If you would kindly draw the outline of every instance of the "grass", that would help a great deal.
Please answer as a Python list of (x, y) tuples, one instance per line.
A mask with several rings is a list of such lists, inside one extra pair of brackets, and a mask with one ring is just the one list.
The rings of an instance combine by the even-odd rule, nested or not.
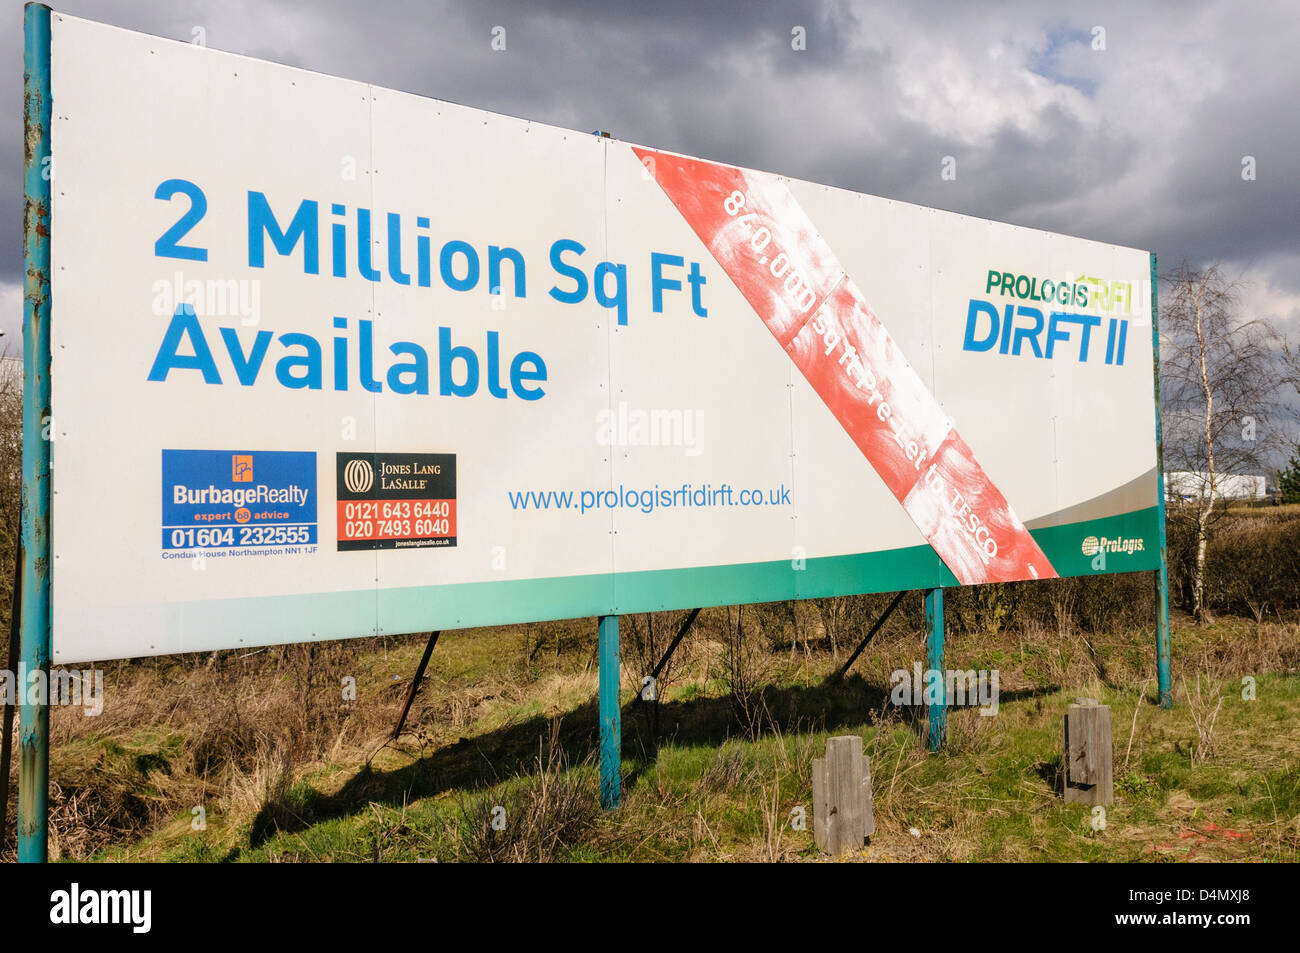
[[(120, 665), (109, 672), (106, 712), (96, 720), (67, 710), (55, 712), (53, 844), (59, 856), (104, 861), (822, 861), (812, 843), (811, 764), (832, 734), (861, 734), (871, 765), (877, 833), (854, 860), (1052, 861), (1297, 860), (1300, 846), (1300, 626), (1236, 621), (1175, 628), (1175, 673), (1187, 678), (1171, 710), (1154, 704), (1149, 633), (1048, 633), (1034, 628), (952, 636), (948, 656), (952, 665), (1000, 668), (1001, 696), (997, 717), (953, 709), (945, 751), (928, 754), (918, 712), (888, 703), (889, 671), (909, 667), (923, 649), (918, 635), (891, 621), (844, 683), (824, 681), (839, 661), (823, 646), (807, 651), (767, 640), (753, 653), (746, 722), (739, 721), (725, 661), (720, 609), (685, 643), (676, 682), (664, 688), (654, 735), (648, 705), (623, 716), (623, 801), (619, 811), (600, 811), (591, 628), (578, 622), (443, 634), (403, 739), (387, 741), (424, 640), (411, 638)], [(1115, 799), (1100, 830), (1089, 808), (1065, 805), (1056, 790), (1065, 707), (1082, 694), (1112, 706)], [(1209, 740), (1197, 728), (1197, 692), (1220, 702)], [(356, 700), (343, 701), (339, 687), (348, 675), (357, 682)], [(625, 672), (624, 704), (631, 702), (637, 673)]]

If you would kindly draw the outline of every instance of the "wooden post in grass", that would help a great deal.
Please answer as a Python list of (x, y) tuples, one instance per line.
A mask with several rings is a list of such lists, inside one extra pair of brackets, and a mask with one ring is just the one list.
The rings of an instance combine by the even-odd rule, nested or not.
[(825, 757), (813, 760), (814, 840), (818, 848), (834, 857), (862, 848), (866, 839), (874, 833), (874, 829), (869, 760), (863, 753), (861, 736), (855, 735), (833, 737), (827, 740)]
[(1064, 725), (1064, 777), (1063, 790), (1066, 803), (1093, 805), (1112, 805), (1113, 799), (1111, 711), (1109, 706), (1097, 704), (1095, 699), (1080, 698), (1068, 707)]

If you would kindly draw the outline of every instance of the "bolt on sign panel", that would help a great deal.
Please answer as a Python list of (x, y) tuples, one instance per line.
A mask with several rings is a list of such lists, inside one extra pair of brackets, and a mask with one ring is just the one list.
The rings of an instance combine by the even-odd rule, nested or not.
[(53, 159), (53, 649), (56, 663), (720, 604), (1150, 569), (1158, 565), (1157, 482), (1148, 253), (939, 211), (646, 148), (56, 15), (52, 18)]

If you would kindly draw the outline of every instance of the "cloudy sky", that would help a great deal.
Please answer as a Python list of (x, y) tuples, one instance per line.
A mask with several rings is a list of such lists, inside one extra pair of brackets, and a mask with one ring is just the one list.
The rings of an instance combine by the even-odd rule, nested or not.
[[(56, 10), (187, 42), (200, 30), (208, 46), (584, 131), (607, 130), (618, 138), (911, 202), (1157, 251), (1162, 267), (1218, 261), (1246, 281), (1245, 310), (1271, 319), (1296, 343), (1300, 338), (1300, 14), (1291, 4), (1266, 2), (1072, 3), (1027, 2), (773, 3), (676, 0), (626, 4), (555, 0), (513, 3), (380, 0), (63, 0)], [(0, 329), (15, 348), (21, 323), (22, 5), (16, 0), (0, 0), (0, 101), (4, 148), (0, 157)], [(943, 157), (956, 158), (956, 180), (941, 178)], [(803, 27), (807, 50), (792, 50), (793, 28)], [(505, 52), (491, 49), (495, 27), (504, 27)], [(1254, 180), (1243, 178), (1244, 157), (1253, 157)]]

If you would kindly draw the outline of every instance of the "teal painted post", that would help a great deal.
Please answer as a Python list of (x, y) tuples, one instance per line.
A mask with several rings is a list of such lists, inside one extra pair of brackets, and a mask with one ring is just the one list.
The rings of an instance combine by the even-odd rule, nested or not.
[(619, 700), (620, 671), (619, 620), (617, 615), (599, 617), (599, 666), (600, 772), (601, 804), (604, 809), (613, 809), (619, 806), (621, 795), (621, 730)]
[(938, 702), (932, 702), (927, 692), (928, 741), (930, 751), (938, 751), (942, 746), (946, 733), (947, 711), (946, 682), (944, 662), (943, 588), (925, 589), (925, 611), (928, 629), (927, 642), (927, 689), (929, 684), (929, 679), (937, 677), (939, 681)]
[[(51, 107), (50, 76), (50, 8), (30, 2), (24, 9), (24, 375), (21, 526), (22, 592), (20, 611), (20, 672), (47, 680), (50, 655), (50, 442), (44, 430), (50, 417), (50, 195), (49, 171)], [(25, 676), (15, 686), (21, 694), (21, 718), (17, 837), (17, 858), (21, 863), (47, 861), (49, 699), (43, 687), (32, 698)]]
[(1159, 541), (1159, 566), (1155, 573), (1156, 593), (1156, 645), (1158, 694), (1161, 707), (1172, 708), (1173, 702), (1170, 656), (1169, 605), (1162, 423), (1162, 412), (1160, 378), (1160, 346), (1158, 320), (1158, 286), (1156, 256), (1153, 252), (1150, 257), (1151, 302), (1156, 451), (1157, 512)]

